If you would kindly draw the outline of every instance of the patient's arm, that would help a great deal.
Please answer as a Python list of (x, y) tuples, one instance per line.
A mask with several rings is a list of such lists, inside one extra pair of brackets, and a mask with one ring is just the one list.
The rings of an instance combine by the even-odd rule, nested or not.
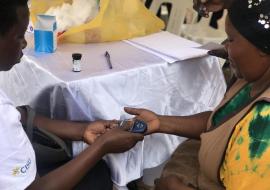
[(199, 139), (201, 134), (201, 133), (205, 132), (207, 126), (207, 122), (210, 116), (211, 112), (210, 111), (208, 112), (204, 112), (197, 114), (189, 116), (158, 116), (158, 117), (160, 121), (160, 132), (182, 136), (189, 138)]
[(205, 112), (189, 116), (166, 116), (158, 115), (150, 110), (144, 109), (129, 108), (125, 108), (125, 111), (128, 113), (136, 116), (136, 118), (140, 119), (146, 122), (148, 126), (148, 128), (146, 132), (146, 134), (157, 133), (164, 133), (187, 137), (190, 138), (194, 138), (198, 139), (200, 138), (200, 134), (206, 130), (206, 128), (207, 122), (210, 116), (211, 112)]

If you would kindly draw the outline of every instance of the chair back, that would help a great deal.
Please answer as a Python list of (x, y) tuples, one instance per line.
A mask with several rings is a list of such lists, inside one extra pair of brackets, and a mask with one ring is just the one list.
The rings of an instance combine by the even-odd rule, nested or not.
[(169, 17), (167, 26), (166, 30), (177, 35), (180, 35), (181, 33), (181, 27), (185, 20), (188, 9), (192, 9), (193, 3), (191, 0), (153, 0), (150, 7), (150, 10), (156, 14), (157, 14), (159, 9), (163, 3), (170, 3), (172, 7), (171, 10)]
[(209, 15), (209, 18), (202, 18), (198, 23), (196, 17), (195, 21), (190, 24), (182, 25), (182, 31), (181, 36), (190, 40), (195, 41), (202, 44), (206, 44), (210, 42), (219, 43), (220, 43), (226, 39), (227, 37), (225, 30), (225, 20), (227, 13), (228, 12), (224, 10), (223, 17), (218, 20), (218, 29), (215, 29), (210, 26), (210, 19), (212, 16), (212, 14)]

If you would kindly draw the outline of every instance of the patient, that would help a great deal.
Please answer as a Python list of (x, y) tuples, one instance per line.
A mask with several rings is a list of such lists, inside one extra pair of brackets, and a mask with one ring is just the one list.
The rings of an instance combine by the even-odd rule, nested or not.
[(194, 0), (195, 7), (205, 6), (206, 16), (208, 11), (217, 11), (223, 8), (228, 8), (228, 15), (226, 19), (226, 31), (228, 38), (225, 46), (231, 66), (238, 79), (225, 95), (223, 100), (219, 106), (212, 112), (205, 112), (190, 116), (162, 116), (145, 109), (125, 108), (126, 112), (134, 115), (138, 118), (144, 120), (149, 126), (147, 134), (156, 133), (167, 133), (187, 137), (194, 140), (189, 140), (180, 145), (175, 152), (169, 162), (165, 167), (160, 179), (156, 181), (156, 190), (189, 190), (193, 189), (208, 190), (219, 190), (223, 189), (234, 190), (258, 190), (256, 189), (265, 190), (270, 189), (270, 185), (269, 181), (270, 177), (270, 142), (270, 47), (270, 0), (236, 0), (230, 1), (224, 0), (209, 0), (203, 4), (198, 0)]
[[(113, 127), (114, 121), (98, 121), (90, 123), (78, 123), (56, 120), (52, 120), (41, 115), (37, 115), (34, 119), (34, 125), (41, 129), (48, 131), (62, 138), (77, 141), (82, 140), (91, 145), (75, 158), (58, 168), (41, 177), (38, 177), (36, 163), (35, 153), (32, 146), (23, 129), (21, 122), (25, 124), (28, 116), (25, 110), (20, 108), (21, 115), (6, 95), (0, 89), (0, 158), (1, 162), (0, 167), (0, 190), (8, 189), (53, 190), (80, 189), (112, 190), (112, 183), (110, 179), (109, 170), (103, 162), (99, 162), (105, 154), (123, 152), (131, 148), (139, 141), (143, 139), (142, 135), (131, 133), (121, 129)], [(26, 42), (24, 36), (29, 20), (29, 12), (27, 4), (27, 0), (0, 0), (0, 71), (8, 71), (17, 63), (19, 63), (23, 54), (22, 49), (26, 47)]]

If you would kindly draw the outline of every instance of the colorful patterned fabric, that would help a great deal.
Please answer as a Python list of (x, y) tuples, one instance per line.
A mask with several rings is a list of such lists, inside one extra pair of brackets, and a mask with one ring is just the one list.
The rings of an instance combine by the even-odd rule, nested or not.
[(248, 84), (237, 93), (229, 102), (216, 112), (213, 118), (213, 120), (212, 122), (214, 126), (216, 126), (220, 124), (226, 117), (232, 113), (240, 107), (246, 104), (250, 101), (251, 98), (250, 97), (251, 86), (252, 85)]
[(220, 170), (220, 178), (227, 190), (269, 190), (270, 188), (270, 127), (270, 102), (258, 102), (244, 118), (237, 124), (233, 133), (231, 137), (228, 145), (223, 163)]

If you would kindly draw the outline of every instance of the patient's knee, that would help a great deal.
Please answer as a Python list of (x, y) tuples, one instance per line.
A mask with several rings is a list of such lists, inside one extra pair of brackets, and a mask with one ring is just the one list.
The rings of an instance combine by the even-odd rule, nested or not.
[(176, 190), (181, 189), (181, 188), (184, 184), (182, 182), (178, 177), (174, 175), (170, 175), (170, 176), (163, 177), (156, 180), (155, 181), (155, 190)]

